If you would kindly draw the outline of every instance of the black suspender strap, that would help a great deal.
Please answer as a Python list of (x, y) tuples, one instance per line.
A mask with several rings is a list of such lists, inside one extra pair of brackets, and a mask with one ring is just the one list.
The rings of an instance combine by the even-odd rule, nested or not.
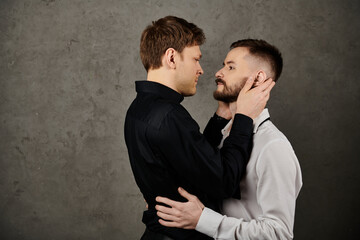
[(259, 124), (258, 128), (264, 123), (269, 120), (270, 120), (270, 117), (264, 120), (264, 121)]

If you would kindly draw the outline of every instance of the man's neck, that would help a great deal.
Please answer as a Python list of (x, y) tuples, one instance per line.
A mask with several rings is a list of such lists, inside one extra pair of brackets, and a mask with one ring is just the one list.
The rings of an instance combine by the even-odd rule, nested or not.
[(237, 106), (236, 101), (234, 102), (229, 103), (229, 105), (230, 111), (232, 115), (232, 118), (233, 120), (236, 113)]
[(175, 91), (179, 92), (176, 87), (174, 76), (168, 71), (162, 68), (158, 68), (160, 69), (153, 70), (149, 70), (147, 76), (147, 80), (150, 81), (159, 83), (168, 87), (174, 90)]

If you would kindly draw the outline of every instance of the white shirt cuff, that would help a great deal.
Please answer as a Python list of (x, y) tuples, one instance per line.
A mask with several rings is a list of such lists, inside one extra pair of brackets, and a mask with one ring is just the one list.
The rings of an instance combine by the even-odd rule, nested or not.
[(211, 237), (214, 237), (217, 232), (218, 229), (221, 222), (224, 217), (224, 216), (210, 209), (205, 207), (203, 210), (196, 227), (195, 230)]

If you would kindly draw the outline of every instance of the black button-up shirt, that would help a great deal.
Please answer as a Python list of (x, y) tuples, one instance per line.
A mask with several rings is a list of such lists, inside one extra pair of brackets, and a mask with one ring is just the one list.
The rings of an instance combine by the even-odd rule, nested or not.
[(230, 197), (239, 192), (239, 185), (240, 179), (245, 170), (250, 155), (252, 136), (252, 118), (236, 113), (229, 136), (225, 141), (220, 151), (217, 147), (222, 137), (220, 132), (227, 122), (215, 116), (210, 120), (203, 134), (200, 133), (198, 124), (180, 103), (183, 99), (182, 95), (171, 89), (159, 83), (148, 81), (137, 81), (136, 86), (137, 96), (128, 109), (125, 122), (125, 138), (132, 169), (136, 182), (149, 206), (148, 210), (144, 212), (143, 221), (150, 230), (163, 233), (175, 239), (207, 239), (207, 237), (195, 231), (164, 227), (158, 223), (155, 207), (155, 196), (164, 196), (179, 201), (186, 201), (176, 192), (179, 185), (196, 196), (208, 207), (218, 211), (221, 201), (226, 197)]

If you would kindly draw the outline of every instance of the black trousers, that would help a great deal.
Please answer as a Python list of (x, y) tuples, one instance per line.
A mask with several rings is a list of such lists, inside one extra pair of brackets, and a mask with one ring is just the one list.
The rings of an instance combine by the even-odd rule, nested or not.
[(142, 237), (141, 236), (141, 240), (173, 240), (173, 239), (161, 233), (159, 233), (153, 232), (149, 230), (148, 231), (147, 227)]

